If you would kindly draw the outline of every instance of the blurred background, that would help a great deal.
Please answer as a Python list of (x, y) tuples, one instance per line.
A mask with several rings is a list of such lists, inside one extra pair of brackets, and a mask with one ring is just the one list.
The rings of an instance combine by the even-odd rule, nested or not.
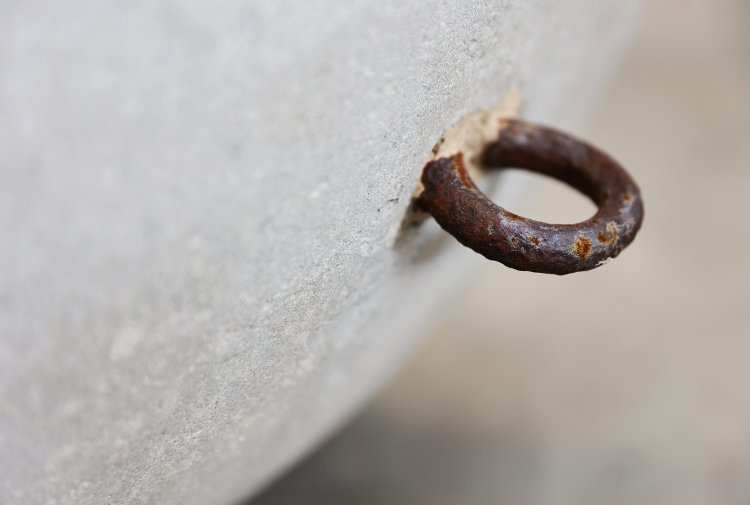
[[(618, 158), (640, 182), (646, 204), (646, 221), (639, 237), (620, 259), (597, 271), (563, 278), (521, 273), (490, 263), (467, 250), (467, 260), (476, 262), (476, 275), (457, 290), (440, 315), (424, 323), (428, 338), (407, 368), (345, 429), (251, 503), (262, 505), (294, 503), (425, 504), (471, 503), (554, 504), (750, 504), (750, 266), (749, 201), (750, 175), (750, 3), (746, 0), (694, 1), (660, 0), (644, 2), (642, 27), (630, 51), (592, 117), (579, 133)], [(558, 184), (534, 176), (526, 177), (529, 199), (511, 210), (536, 218), (575, 221), (589, 217), (594, 206)]]

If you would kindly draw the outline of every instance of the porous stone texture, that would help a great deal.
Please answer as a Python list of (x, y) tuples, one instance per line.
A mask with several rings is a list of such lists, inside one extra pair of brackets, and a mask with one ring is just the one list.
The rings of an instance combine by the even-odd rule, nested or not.
[(4, 3), (0, 20), (0, 477), (0, 503), (100, 504), (105, 503), (225, 503), (256, 490), (344, 420), (414, 346), (428, 312), (466, 272), (465, 254), (430, 223), (404, 232), (401, 227), (422, 166), (442, 133), (467, 113), (496, 105), (513, 86), (519, 88), (525, 116), (569, 127), (583, 114), (629, 33), (632, 3), (614, 0), (402, 1), (292, 1), (256, 2), (28, 0)]

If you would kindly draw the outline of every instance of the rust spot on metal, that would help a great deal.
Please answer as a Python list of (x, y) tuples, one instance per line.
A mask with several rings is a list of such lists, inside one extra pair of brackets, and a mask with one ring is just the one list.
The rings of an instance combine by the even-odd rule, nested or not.
[(592, 245), (592, 241), (584, 237), (578, 237), (575, 241), (573, 247), (573, 252), (579, 257), (584, 260), (591, 254)]
[[(599, 208), (592, 218), (574, 225), (557, 225), (538, 222), (512, 213), (494, 203), (476, 188), (464, 166), (462, 153), (431, 160), (424, 168), (421, 179), (424, 189), (416, 201), (417, 205), (431, 214), (442, 227), (465, 245), (488, 258), (516, 269), (561, 275), (595, 268), (617, 255), (634, 239), (643, 219), (643, 206), (638, 186), (619, 164), (603, 152), (584, 142), (556, 130), (515, 119), (503, 119), (497, 138), (485, 145), (478, 161), (484, 169), (522, 168), (554, 177), (576, 188), (591, 198)], [(632, 202), (624, 207), (618, 202)]]
[(608, 222), (605, 228), (598, 233), (597, 236), (598, 241), (604, 246), (611, 246), (615, 244), (619, 239), (618, 233), (619, 229), (618, 225), (614, 222)]
[(464, 185), (470, 187), (474, 185), (470, 177), (469, 176), (464, 163), (463, 154), (459, 152), (454, 156), (455, 160), (456, 170), (461, 180)]

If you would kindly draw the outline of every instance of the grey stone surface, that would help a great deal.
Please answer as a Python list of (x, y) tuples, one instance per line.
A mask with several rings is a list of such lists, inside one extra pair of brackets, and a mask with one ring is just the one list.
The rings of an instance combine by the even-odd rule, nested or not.
[(0, 4), (0, 464), (0, 503), (224, 503), (257, 489), (340, 423), (400, 361), (414, 344), (430, 307), (463, 276), (468, 264), (456, 261), (455, 247), (427, 250), (438, 230), (429, 225), (408, 236), (396, 239), (421, 167), (442, 132), (469, 111), (495, 105), (512, 86), (520, 88), (526, 115), (565, 126), (581, 117), (628, 33), (631, 3), (614, 1), (297, 1), (253, 2), (33, 0)]

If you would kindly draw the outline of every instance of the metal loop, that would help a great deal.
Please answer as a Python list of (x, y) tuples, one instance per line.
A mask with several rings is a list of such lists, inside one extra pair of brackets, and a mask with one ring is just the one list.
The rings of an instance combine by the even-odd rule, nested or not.
[(422, 175), (424, 189), (416, 202), (434, 217), (441, 227), (463, 244), (491, 260), (498, 261), (514, 269), (561, 275), (595, 268), (619, 254), (634, 238), (641, 225), (644, 213), (639, 187), (619, 164), (603, 152), (584, 142), (562, 132), (516, 119), (501, 120), (501, 128), (497, 138), (485, 146), (478, 161), (483, 167), (498, 169), (516, 167), (548, 175), (573, 186), (591, 198), (598, 207), (596, 214), (588, 220), (575, 224), (550, 224), (518, 216), (495, 204), (475, 186), (464, 166), (462, 153), (430, 161), (424, 168)]

